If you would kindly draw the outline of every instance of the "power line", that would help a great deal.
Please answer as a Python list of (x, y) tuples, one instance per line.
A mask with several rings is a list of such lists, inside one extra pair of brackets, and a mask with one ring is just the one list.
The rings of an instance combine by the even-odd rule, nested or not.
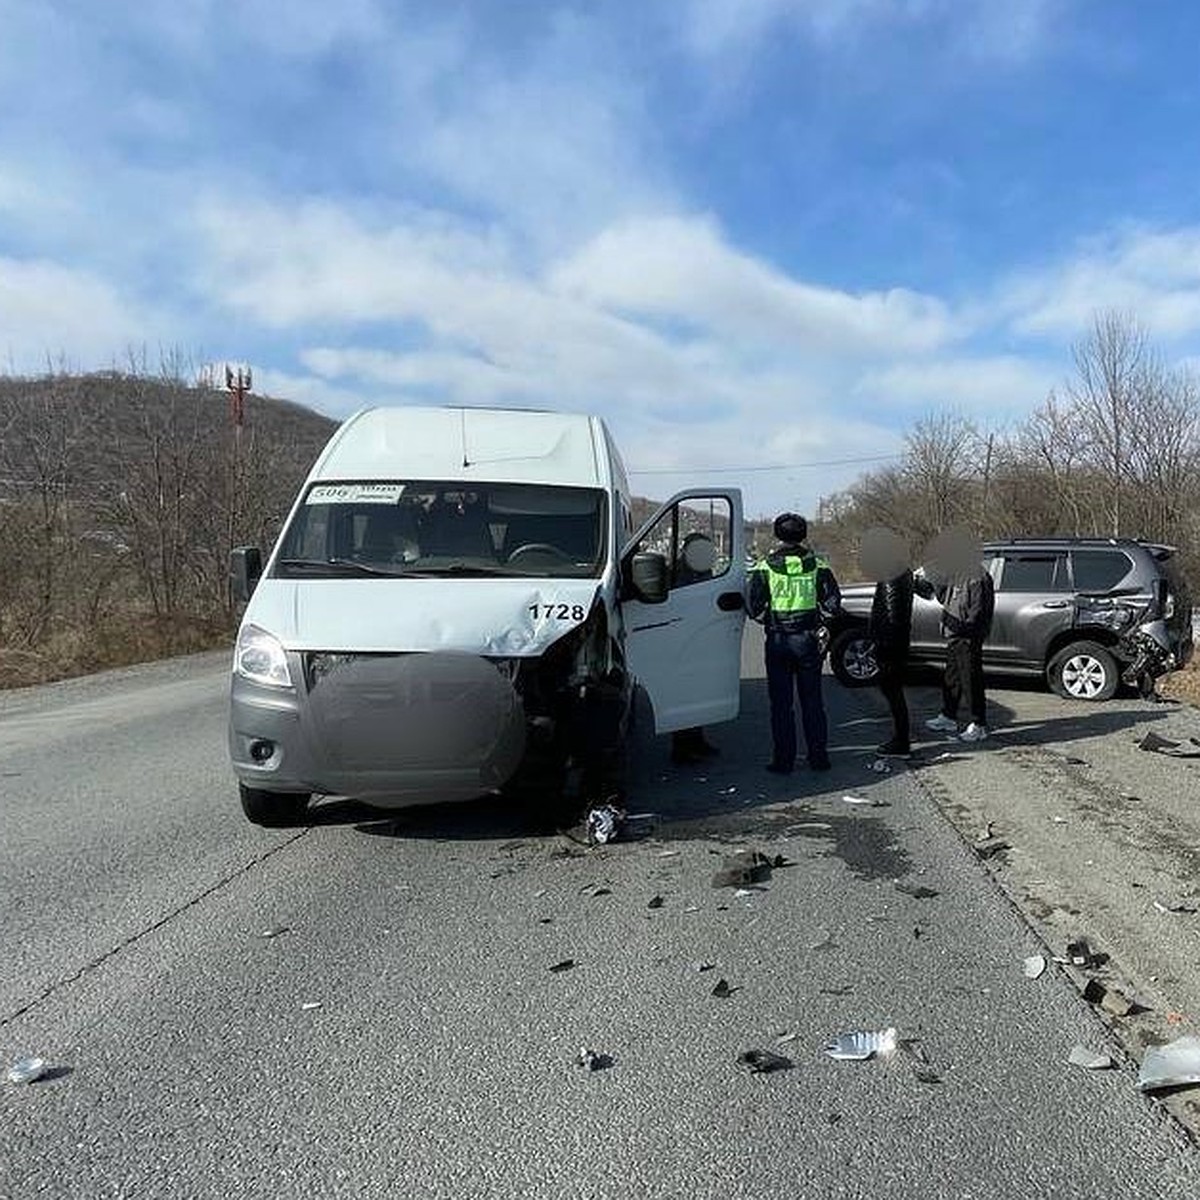
[(788, 471), (800, 469), (864, 464), (896, 460), (903, 458), (903, 454), (854, 457), (841, 459), (766, 465), (757, 465), (734, 467), (698, 467), (676, 468), (630, 468), (627, 472), (631, 475), (656, 475), (750, 473), (778, 471)]

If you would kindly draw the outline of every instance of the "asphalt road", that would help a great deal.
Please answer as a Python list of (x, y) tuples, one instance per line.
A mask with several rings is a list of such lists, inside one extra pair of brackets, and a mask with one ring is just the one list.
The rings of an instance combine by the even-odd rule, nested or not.
[[(670, 768), (662, 742), (642, 750), (634, 806), (650, 814), (637, 839), (587, 851), (568, 836), (533, 836), (517, 817), (482, 803), (386, 818), (334, 803), (308, 831), (261, 831), (243, 821), (223, 753), (227, 656), (204, 656), (0, 697), (0, 1061), (38, 1053), (53, 1065), (52, 1077), (31, 1086), (0, 1085), (0, 1197), (635, 1196), (1192, 1197), (1200, 1188), (1196, 1149), (1160, 1104), (1137, 1093), (1134, 1069), (1095, 1012), (1057, 970), (1026, 980), (1021, 959), (1046, 949), (948, 819), (923, 770), (876, 775), (867, 769), (883, 728), (877, 696), (826, 688), (834, 732), (834, 771), (779, 780), (762, 772), (767, 746), (765, 690), (751, 644), (740, 721), (711, 731), (723, 754), (706, 770)], [(833, 1034), (895, 1026), (913, 1049), (867, 1063), (833, 1061), (821, 1049)], [(744, 845), (789, 862), (744, 896), (709, 885), (723, 855)], [(734, 1061), (749, 1047), (775, 1048), (794, 1062), (790, 1070), (753, 1077)], [(1093, 1074), (1065, 1064), (1076, 1042), (1113, 1054), (1118, 1068)], [(574, 1065), (581, 1046), (613, 1056), (613, 1066), (593, 1073)], [(896, 880), (938, 892), (922, 899), (896, 889)], [(913, 693), (922, 716), (933, 694)]]

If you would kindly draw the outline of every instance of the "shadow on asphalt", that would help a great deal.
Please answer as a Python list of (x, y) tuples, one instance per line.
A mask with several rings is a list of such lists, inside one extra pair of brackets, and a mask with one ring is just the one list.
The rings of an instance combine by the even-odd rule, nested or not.
[[(710, 838), (723, 843), (788, 834), (812, 842), (814, 851), (837, 856), (860, 878), (901, 877), (911, 868), (897, 845), (884, 807), (830, 812), (830, 800), (849, 792), (867, 798), (883, 778), (868, 771), (876, 746), (889, 733), (885, 707), (876, 689), (845, 689), (827, 675), (824, 688), (834, 769), (816, 774), (802, 764), (792, 775), (780, 777), (764, 771), (770, 754), (769, 705), (765, 679), (742, 679), (740, 718), (706, 731), (720, 753), (715, 757), (687, 767), (670, 763), (670, 738), (649, 735), (642, 719), (631, 743), (628, 810), (643, 817), (627, 826), (623, 841)], [(485, 797), (469, 802), (381, 810), (345, 797), (322, 801), (311, 807), (307, 823), (314, 826), (352, 826), (364, 836), (405, 840), (511, 842), (539, 844), (562, 856), (587, 853), (582, 811), (566, 812), (557, 829), (511, 802)], [(1098, 704), (1093, 711), (1027, 720), (992, 693), (988, 708), (997, 736), (980, 746), (963, 746), (943, 738), (917, 741), (911, 766), (917, 768), (947, 752), (957, 758), (985, 754), (1006, 745), (1040, 745), (1116, 733), (1158, 715), (1155, 706), (1140, 704), (1135, 712)], [(941, 706), (936, 671), (927, 685), (908, 688), (914, 732)], [(1032, 680), (1028, 691), (1046, 693)]]

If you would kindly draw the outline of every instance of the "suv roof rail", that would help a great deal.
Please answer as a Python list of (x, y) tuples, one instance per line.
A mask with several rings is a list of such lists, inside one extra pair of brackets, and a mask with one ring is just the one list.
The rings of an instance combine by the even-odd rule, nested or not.
[(990, 547), (1010, 545), (1019, 546), (1029, 545), (1062, 546), (1106, 546), (1137, 545), (1153, 551), (1160, 551), (1172, 554), (1178, 550), (1176, 546), (1152, 542), (1138, 538), (1123, 536), (1118, 537), (1058, 535), (1036, 536), (1022, 536), (985, 539), (983, 545)]

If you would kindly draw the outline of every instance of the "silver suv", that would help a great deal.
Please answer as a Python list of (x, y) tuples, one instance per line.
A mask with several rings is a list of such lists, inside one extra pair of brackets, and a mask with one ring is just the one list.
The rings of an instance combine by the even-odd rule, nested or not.
[[(1149, 691), (1158, 675), (1186, 664), (1193, 651), (1191, 606), (1184, 581), (1172, 561), (1175, 548), (1131, 539), (1067, 538), (1012, 539), (984, 544), (984, 562), (995, 582), (995, 612), (991, 633), (984, 647), (984, 667), (990, 673), (1045, 677), (1052, 689), (1068, 698), (1098, 701), (1111, 698), (1123, 681)], [(842, 588), (843, 614), (832, 631), (830, 658), (834, 674), (848, 687), (875, 683), (878, 670), (866, 629), (875, 585), (859, 584)], [(944, 662), (944, 642), (940, 635), (940, 605), (916, 595), (913, 607), (911, 661), (915, 664)]]

